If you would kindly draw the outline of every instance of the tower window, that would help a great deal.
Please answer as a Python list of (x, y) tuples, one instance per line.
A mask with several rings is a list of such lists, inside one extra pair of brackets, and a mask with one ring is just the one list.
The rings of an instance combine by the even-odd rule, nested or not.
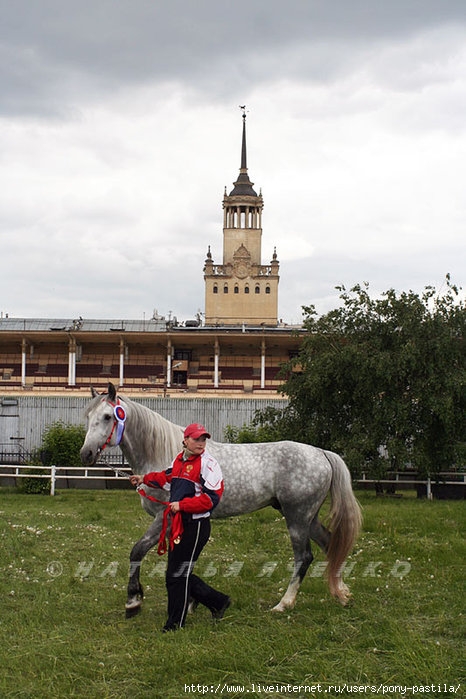
[(255, 288), (255, 293), (258, 294), (260, 293), (260, 287), (257, 285)]
[(223, 292), (224, 290), (224, 294), (228, 294), (228, 285), (225, 284), (224, 287)]
[(266, 294), (270, 294), (271, 292), (270, 287), (268, 286), (266, 286), (265, 292)]
[(218, 293), (218, 289), (217, 285), (214, 285), (213, 289), (213, 293), (216, 294)]
[(236, 284), (234, 288), (234, 293), (237, 294), (239, 293), (239, 288)]
[(247, 286), (245, 286), (244, 292), (245, 294), (249, 294), (249, 287)]

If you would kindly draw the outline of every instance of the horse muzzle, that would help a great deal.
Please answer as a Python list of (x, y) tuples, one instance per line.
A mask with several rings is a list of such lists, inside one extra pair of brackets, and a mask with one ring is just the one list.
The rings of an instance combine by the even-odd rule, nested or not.
[(80, 455), (81, 461), (84, 466), (91, 466), (95, 465), (98, 459), (101, 452), (101, 448), (96, 451), (88, 447), (84, 446), (80, 451)]

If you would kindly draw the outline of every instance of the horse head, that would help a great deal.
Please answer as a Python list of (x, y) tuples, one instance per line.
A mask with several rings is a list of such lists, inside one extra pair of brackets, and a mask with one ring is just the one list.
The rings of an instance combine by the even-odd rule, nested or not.
[(115, 386), (109, 381), (108, 392), (101, 394), (91, 387), (92, 400), (86, 412), (87, 422), (87, 430), (84, 443), (80, 451), (81, 460), (84, 465), (91, 465), (95, 464), (103, 450), (108, 446), (117, 446), (121, 441), (124, 429), (126, 413), (118, 398)]

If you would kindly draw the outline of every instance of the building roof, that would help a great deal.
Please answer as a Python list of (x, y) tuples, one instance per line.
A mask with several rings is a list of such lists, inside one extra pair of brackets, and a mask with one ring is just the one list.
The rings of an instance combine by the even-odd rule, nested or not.
[(231, 326), (222, 324), (208, 325), (200, 325), (198, 321), (190, 320), (178, 323), (177, 319), (168, 320), (164, 317), (153, 318), (149, 320), (129, 319), (93, 319), (33, 318), (0, 317), (0, 332), (129, 332), (147, 333), (156, 332), (191, 331), (191, 333), (227, 332), (266, 333), (282, 334), (302, 330), (302, 324), (290, 325), (281, 323), (277, 326), (270, 326), (264, 323), (259, 325), (241, 324)]
[(76, 319), (64, 318), (16, 318), (2, 317), (0, 320), (0, 331), (19, 332), (34, 331), (38, 332), (51, 331), (66, 331), (101, 332), (110, 331), (143, 332), (159, 332), (167, 329), (167, 321), (163, 318), (152, 318), (148, 320), (120, 319), (86, 319), (80, 318)]

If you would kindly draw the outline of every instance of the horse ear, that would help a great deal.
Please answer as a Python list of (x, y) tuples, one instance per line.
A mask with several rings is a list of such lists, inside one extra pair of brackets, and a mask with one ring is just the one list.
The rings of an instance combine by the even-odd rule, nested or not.
[(96, 396), (100, 395), (92, 386), (91, 389), (91, 393), (93, 398), (98, 397)]
[(115, 387), (113, 383), (109, 382), (108, 387), (108, 393), (109, 399), (113, 402), (115, 402), (116, 398), (116, 394), (117, 392)]

